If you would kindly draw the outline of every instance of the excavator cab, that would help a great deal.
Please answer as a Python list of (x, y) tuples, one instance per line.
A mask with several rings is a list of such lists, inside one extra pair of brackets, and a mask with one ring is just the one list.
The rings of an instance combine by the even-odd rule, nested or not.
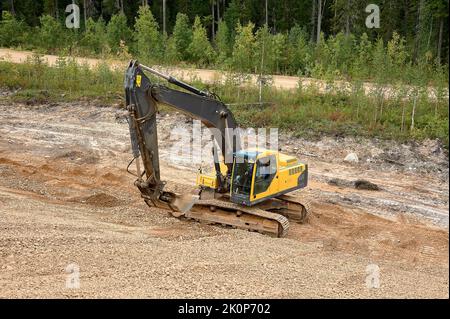
[[(294, 157), (273, 150), (259, 149), (253, 149), (249, 150), (241, 150), (235, 153), (233, 163), (231, 176), (230, 195), (231, 201), (237, 204), (248, 206), (252, 206), (267, 200), (307, 186), (308, 172), (307, 164), (302, 163)], [(217, 175), (200, 173), (197, 177), (197, 185), (207, 189), (217, 190), (219, 186)], [(227, 167), (220, 162), (220, 168), (223, 175), (225, 175)]]
[(236, 153), (234, 158), (230, 190), (232, 202), (248, 206), (251, 206), (266, 200), (306, 186), (307, 184), (307, 165), (300, 162), (294, 157), (271, 150), (260, 149), (258, 150), (242, 150)]

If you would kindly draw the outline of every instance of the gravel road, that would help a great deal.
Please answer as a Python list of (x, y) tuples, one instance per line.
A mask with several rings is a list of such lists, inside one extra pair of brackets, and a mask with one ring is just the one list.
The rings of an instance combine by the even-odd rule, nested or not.
[[(300, 83), (303, 88), (312, 87), (319, 93), (326, 93), (333, 89), (340, 92), (345, 92), (352, 93), (355, 88), (352, 83), (345, 81), (337, 80), (330, 84), (331, 82), (314, 78), (292, 76), (274, 75), (267, 75), (271, 83), (275, 88), (283, 90), (290, 90), (297, 89)], [(152, 66), (153, 68), (176, 77), (185, 81), (191, 81), (200, 80), (204, 83), (212, 84), (217, 82), (224, 83), (229, 75), (225, 72), (219, 70), (215, 70), (188, 68), (160, 66)], [(370, 82), (363, 82), (362, 87), (364, 94), (374, 96), (388, 98), (396, 98), (399, 91), (407, 92), (412, 97), (415, 93), (415, 88), (409, 85), (399, 86), (386, 85), (382, 87)], [(4, 48), (0, 48), (0, 60), (16, 63), (23, 63), (33, 56), (33, 52), (29, 51), (21, 51)], [(91, 58), (73, 57), (77, 63), (94, 67), (106, 61), (112, 69), (125, 70), (128, 61), (108, 60)], [(43, 60), (50, 65), (54, 65), (57, 61), (59, 57), (54, 55), (41, 55)], [(258, 85), (258, 75), (252, 74), (243, 75), (251, 84)], [(434, 87), (428, 87), (428, 94), (430, 99), (436, 99), (438, 92)], [(448, 100), (448, 89), (445, 89), (444, 95)]]

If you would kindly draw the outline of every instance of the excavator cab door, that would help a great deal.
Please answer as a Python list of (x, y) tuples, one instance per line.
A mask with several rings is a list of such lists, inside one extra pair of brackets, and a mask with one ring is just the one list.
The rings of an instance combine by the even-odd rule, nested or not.
[(255, 166), (256, 168), (251, 201), (259, 200), (275, 194), (278, 190), (278, 180), (276, 179), (277, 171), (277, 163), (275, 155), (270, 155), (258, 159)]
[(253, 179), (256, 154), (249, 153), (244, 151), (240, 151), (235, 155), (233, 165), (231, 187), (231, 201), (235, 203), (246, 205), (250, 205), (250, 196), (253, 183)]

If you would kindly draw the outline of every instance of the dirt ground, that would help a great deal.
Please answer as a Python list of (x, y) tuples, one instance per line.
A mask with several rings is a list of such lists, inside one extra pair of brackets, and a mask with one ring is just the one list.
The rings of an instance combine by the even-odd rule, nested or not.
[[(27, 297), (119, 297), (156, 298), (222, 297), (245, 298), (267, 297), (280, 298), (414, 298), (449, 298), (448, 155), (436, 141), (404, 145), (384, 141), (329, 138), (307, 141), (283, 135), (280, 141), (284, 151), (296, 155), (310, 165), (310, 183), (308, 189), (296, 194), (312, 200), (313, 212), (306, 224), (292, 224), (287, 238), (273, 238), (256, 233), (180, 220), (172, 217), (166, 211), (146, 206), (133, 185), (134, 178), (125, 171), (131, 158), (127, 123), (117, 114), (117, 108), (95, 106), (85, 102), (37, 105), (13, 104), (4, 99), (0, 103), (0, 298)], [(195, 184), (196, 168), (187, 166), (180, 170), (170, 161), (169, 150), (172, 144), (169, 133), (175, 125), (190, 125), (172, 112), (158, 117), (163, 179), (189, 188)], [(66, 288), (67, 266), (74, 263), (79, 268), (80, 288)], [(355, 189), (353, 182), (362, 178), (379, 186), (379, 191)], [(348, 152), (357, 152), (360, 163), (347, 163), (342, 160)], [(365, 283), (376, 274), (379, 268), (379, 289)]]

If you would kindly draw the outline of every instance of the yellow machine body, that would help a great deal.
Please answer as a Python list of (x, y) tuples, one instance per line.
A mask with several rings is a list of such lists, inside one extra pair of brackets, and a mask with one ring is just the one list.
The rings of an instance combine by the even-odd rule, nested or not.
[[(218, 179), (216, 175), (212, 173), (198, 173), (197, 175), (196, 184), (201, 187), (204, 187), (214, 189), (218, 189), (219, 185), (219, 183)], [(226, 165), (222, 163), (220, 163), (220, 169), (222, 176), (226, 176), (228, 169)]]
[[(273, 150), (259, 149), (250, 149), (237, 152), (234, 161), (231, 181), (230, 193), (231, 201), (240, 204), (251, 206), (268, 199), (273, 198), (306, 186), (308, 177), (308, 169), (307, 164), (301, 163), (297, 158)], [(217, 189), (219, 184), (216, 175), (200, 174), (197, 177), (197, 184), (202, 187)], [(226, 173), (226, 166), (221, 164), (220, 168), (223, 175)]]

